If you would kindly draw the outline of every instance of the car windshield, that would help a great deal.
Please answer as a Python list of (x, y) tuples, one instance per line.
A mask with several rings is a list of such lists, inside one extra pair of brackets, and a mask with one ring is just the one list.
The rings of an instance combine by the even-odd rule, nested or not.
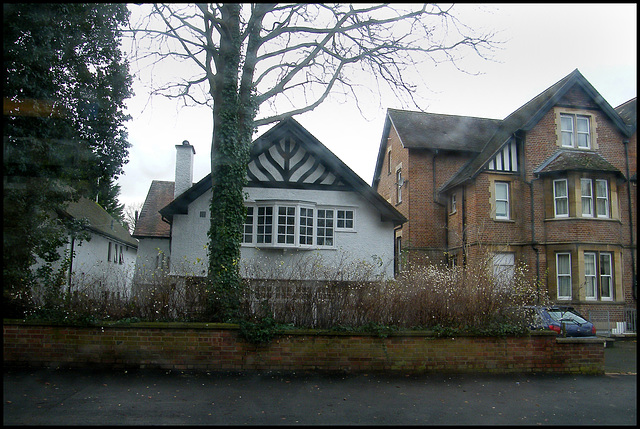
[(549, 309), (548, 313), (552, 319), (558, 322), (570, 322), (579, 324), (583, 324), (587, 322), (583, 317), (576, 313), (571, 310), (553, 309)]

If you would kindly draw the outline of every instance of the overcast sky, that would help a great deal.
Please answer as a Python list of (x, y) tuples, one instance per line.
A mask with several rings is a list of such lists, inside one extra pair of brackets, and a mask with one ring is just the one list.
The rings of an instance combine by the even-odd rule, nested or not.
[[(493, 54), (494, 62), (471, 58), (463, 63), (466, 70), (483, 73), (479, 76), (467, 75), (446, 66), (427, 66), (422, 72), (423, 80), (429, 84), (420, 90), (424, 111), (435, 113), (502, 119), (577, 68), (613, 108), (637, 96), (637, 4), (568, 4), (458, 5), (464, 13), (473, 9), (473, 14), (463, 20), (471, 25), (498, 32), (498, 38), (506, 42)], [(121, 186), (120, 202), (127, 205), (143, 203), (152, 180), (175, 180), (175, 145), (187, 140), (195, 147), (194, 170), (194, 183), (210, 173), (211, 111), (205, 108), (181, 107), (180, 103), (156, 96), (148, 104), (148, 90), (138, 81), (133, 87), (137, 95), (128, 101), (128, 112), (133, 118), (128, 124), (130, 148), (129, 161), (118, 181)], [(364, 119), (354, 103), (327, 102), (313, 111), (294, 118), (367, 182), (371, 184), (387, 108), (414, 109), (389, 96), (384, 96), (380, 103), (366, 102)], [(174, 68), (160, 71), (168, 74), (181, 72)]]

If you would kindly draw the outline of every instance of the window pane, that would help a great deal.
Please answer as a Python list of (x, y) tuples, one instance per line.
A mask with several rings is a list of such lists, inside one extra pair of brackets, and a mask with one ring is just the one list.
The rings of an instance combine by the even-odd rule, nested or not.
[(557, 180), (559, 181), (554, 181), (554, 188), (555, 196), (558, 197), (566, 197), (567, 195), (567, 184), (565, 180)]
[(508, 194), (507, 185), (503, 183), (496, 183), (496, 199), (505, 200), (507, 199)]
[(577, 120), (577, 130), (578, 132), (587, 133), (589, 132), (589, 119), (586, 117), (578, 117)]
[(603, 275), (611, 275), (611, 254), (605, 253), (601, 253), (600, 256), (600, 274)]
[(569, 277), (563, 276), (565, 277), (559, 277), (558, 280), (558, 296), (561, 297), (570, 297), (571, 295), (571, 281), (570, 277)]
[(558, 274), (560, 274), (565, 275), (570, 274), (570, 255), (568, 254), (558, 254), (557, 257), (557, 262), (558, 268), (557, 266)]
[(496, 204), (496, 215), (499, 217), (505, 217), (507, 216), (507, 212), (508, 206), (506, 202), (501, 201), (497, 201)]

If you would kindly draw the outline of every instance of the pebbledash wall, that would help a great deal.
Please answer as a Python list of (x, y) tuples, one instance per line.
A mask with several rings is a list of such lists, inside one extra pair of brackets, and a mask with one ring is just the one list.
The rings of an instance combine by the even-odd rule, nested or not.
[(154, 368), (184, 370), (229, 371), (307, 371), (352, 373), (373, 372), (412, 374), (435, 372), (479, 372), (502, 373), (533, 372), (604, 374), (604, 340), (597, 338), (558, 338), (552, 332), (534, 332), (524, 337), (472, 337), (438, 338), (423, 332), (401, 332), (385, 337), (302, 330), (291, 331), (276, 337), (267, 345), (259, 346), (246, 342), (240, 337), (237, 325), (194, 323), (135, 323), (123, 326), (81, 327), (61, 326), (4, 320), (3, 329), (3, 357), (5, 365), (61, 367)]

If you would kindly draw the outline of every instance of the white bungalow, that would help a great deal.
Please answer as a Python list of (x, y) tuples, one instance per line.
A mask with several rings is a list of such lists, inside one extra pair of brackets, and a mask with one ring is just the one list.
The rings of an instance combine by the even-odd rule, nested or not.
[[(131, 236), (126, 228), (105, 211), (98, 203), (86, 198), (81, 198), (76, 202), (72, 202), (57, 214), (62, 217), (66, 217), (85, 221), (85, 230), (88, 234), (89, 240), (81, 240), (69, 237), (66, 245), (58, 250), (61, 256), (66, 253), (70, 258), (70, 264), (66, 277), (68, 290), (85, 292), (89, 289), (102, 292), (108, 291), (125, 295), (129, 294), (131, 290), (137, 252), (138, 241)], [(36, 269), (41, 265), (43, 261), (39, 261), (31, 268)], [(60, 267), (60, 260), (55, 266)]]
[[(289, 118), (279, 123), (254, 141), (247, 173), (248, 183), (244, 189), (247, 212), (241, 249), (241, 271), (246, 278), (291, 278), (301, 280), (331, 278), (350, 280), (355, 278), (394, 277), (394, 228), (401, 226), (407, 219), (295, 120)], [(163, 262), (173, 276), (206, 276), (209, 217), (209, 205), (212, 195), (210, 174), (192, 186), (193, 156), (196, 152), (188, 142), (176, 146), (176, 183), (153, 181), (133, 235), (140, 240), (136, 273), (143, 284), (155, 270), (163, 268)]]

